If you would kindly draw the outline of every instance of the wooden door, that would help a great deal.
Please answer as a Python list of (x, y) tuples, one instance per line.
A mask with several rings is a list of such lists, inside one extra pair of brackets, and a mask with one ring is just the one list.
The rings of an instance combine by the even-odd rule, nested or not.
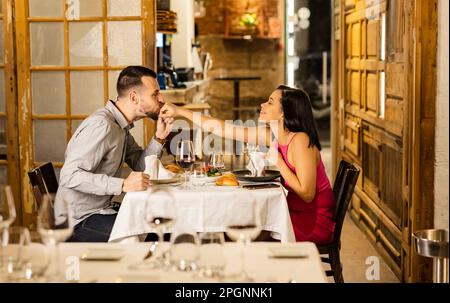
[[(19, 102), (19, 132), (21, 163), (23, 215), (27, 226), (34, 222), (33, 217), (36, 211), (27, 175), (28, 171), (38, 164), (49, 161), (57, 168), (57, 176), (63, 164), (65, 148), (72, 135), (83, 119), (105, 104), (107, 100), (116, 98), (115, 84), (120, 70), (129, 65), (144, 65), (154, 69), (155, 57), (155, 14), (156, 4), (154, 0), (15, 0), (16, 18), (15, 22), (18, 72)], [(141, 122), (136, 123), (132, 132), (139, 144), (146, 144), (152, 127)]]
[[(13, 193), (16, 205), (16, 211), (20, 214), (21, 210), (20, 196), (21, 188), (19, 168), (19, 149), (18, 145), (17, 112), (16, 83), (15, 68), (14, 41), (12, 24), (13, 16), (13, 11), (12, 0), (1, 0), (0, 3), (0, 184), (8, 184), (12, 186)], [(13, 224), (19, 225), (22, 223), (20, 215)]]
[[(336, 127), (334, 144), (335, 168), (341, 157), (360, 166), (361, 172), (351, 206), (351, 213), (360, 228), (364, 231), (396, 275), (403, 280), (411, 280), (421, 268), (420, 262), (412, 262), (414, 254), (411, 241), (411, 234), (417, 227), (432, 226), (431, 216), (423, 215), (415, 220), (415, 214), (423, 214), (424, 207), (433, 209), (432, 194), (424, 191), (415, 174), (420, 174), (417, 168), (422, 166), (424, 153), (430, 150), (419, 147), (425, 142), (419, 138), (435, 138), (430, 128), (423, 130), (421, 109), (426, 102), (428, 118), (433, 119), (431, 114), (435, 99), (426, 99), (414, 92), (429, 80), (416, 65), (433, 69), (433, 53), (428, 61), (417, 60), (422, 40), (433, 43), (431, 30), (425, 35), (413, 37), (423, 24), (432, 25), (433, 1), (383, 0), (342, 0), (335, 4), (335, 28), (339, 35), (334, 44), (334, 55), (340, 63), (335, 64), (334, 78), (335, 91), (333, 120)], [(433, 179), (431, 173), (420, 181), (429, 184)], [(434, 144), (428, 140), (426, 144), (431, 148)], [(425, 9), (426, 16), (417, 14)], [(425, 203), (424, 196), (430, 199)]]

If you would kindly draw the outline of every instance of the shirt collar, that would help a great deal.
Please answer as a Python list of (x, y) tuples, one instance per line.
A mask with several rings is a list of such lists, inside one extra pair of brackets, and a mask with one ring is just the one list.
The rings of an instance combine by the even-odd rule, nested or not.
[(122, 129), (129, 130), (133, 128), (134, 126), (134, 124), (133, 123), (129, 123), (123, 114), (117, 107), (114, 101), (110, 100), (109, 100), (105, 107), (105, 108), (111, 112), (116, 121)]

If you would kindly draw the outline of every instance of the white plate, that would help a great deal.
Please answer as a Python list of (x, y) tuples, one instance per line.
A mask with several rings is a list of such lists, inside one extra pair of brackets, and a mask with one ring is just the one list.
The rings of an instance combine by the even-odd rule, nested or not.
[(162, 184), (169, 184), (176, 183), (184, 181), (184, 177), (179, 176), (175, 176), (175, 177), (170, 179), (166, 179), (150, 180), (151, 184), (157, 185)]
[(117, 261), (121, 259), (124, 255), (124, 250), (120, 249), (111, 249), (91, 248), (81, 255), (81, 259), (87, 261)]
[(275, 258), (304, 258), (308, 257), (308, 255), (305, 251), (305, 250), (300, 247), (290, 246), (271, 246), (273, 247), (268, 247), (269, 251), (269, 256)]

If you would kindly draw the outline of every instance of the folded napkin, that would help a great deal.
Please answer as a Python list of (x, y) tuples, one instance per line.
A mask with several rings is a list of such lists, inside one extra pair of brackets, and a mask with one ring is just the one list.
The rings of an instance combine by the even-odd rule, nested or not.
[(250, 159), (249, 164), (248, 162), (247, 168), (251, 173), (252, 178), (253, 177), (258, 177), (262, 176), (265, 168), (265, 159), (266, 155), (264, 152), (260, 152), (256, 151), (257, 152), (251, 152), (249, 153)]
[(144, 172), (150, 176), (150, 180), (159, 180), (170, 179), (174, 178), (176, 174), (169, 171), (165, 169), (161, 162), (157, 157), (156, 155), (145, 156), (145, 168)]

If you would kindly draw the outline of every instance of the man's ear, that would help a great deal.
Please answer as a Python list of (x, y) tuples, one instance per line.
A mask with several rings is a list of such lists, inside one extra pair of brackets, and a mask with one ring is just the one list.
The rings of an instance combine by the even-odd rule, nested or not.
[(138, 104), (139, 99), (136, 91), (134, 90), (130, 90), (129, 93), (129, 100), (134, 104)]

